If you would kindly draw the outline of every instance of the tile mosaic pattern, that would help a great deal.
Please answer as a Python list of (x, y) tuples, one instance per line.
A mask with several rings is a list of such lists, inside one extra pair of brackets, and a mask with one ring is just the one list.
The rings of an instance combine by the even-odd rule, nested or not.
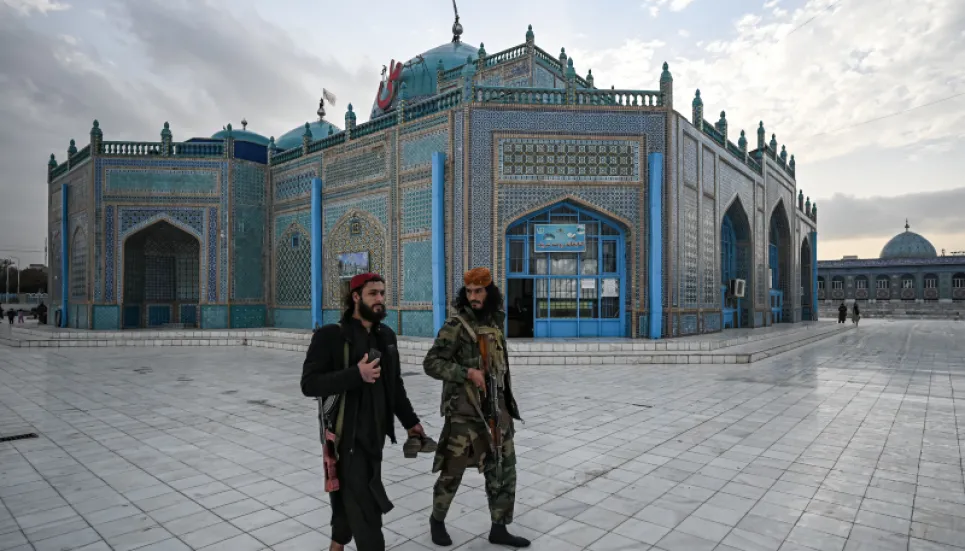
[(317, 177), (321, 174), (321, 160), (318, 154), (313, 154), (307, 157), (302, 158), (292, 163), (286, 163), (282, 169), (276, 169), (272, 170), (273, 197), (275, 202), (283, 202), (310, 196), (311, 190), (311, 179)]
[(213, 194), (218, 193), (218, 172), (209, 170), (155, 170), (144, 167), (128, 169), (116, 168), (107, 171), (106, 186), (105, 192), (115, 194), (133, 193), (170, 194), (182, 195), (189, 194)]
[(533, 77), (534, 82), (533, 86), (537, 88), (552, 89), (558, 89), (565, 88), (565, 81), (555, 75), (555, 74), (538, 63), (535, 63)]
[(102, 330), (116, 330), (120, 329), (120, 321), (119, 317), (120, 313), (119, 307), (115, 305), (93, 305), (93, 329)]
[(530, 86), (531, 75), (530, 72), (530, 65), (528, 59), (513, 63), (503, 63), (476, 76), (476, 86), (482, 86), (507, 87), (526, 87)]
[(402, 281), (403, 285), (402, 298), (402, 303), (416, 303), (431, 304), (432, 298), (432, 254), (431, 240), (423, 241), (407, 241), (402, 243)]
[(70, 243), (69, 284), (71, 300), (88, 301), (88, 239), (86, 230), (79, 226), (73, 233)]
[(405, 171), (424, 166), (431, 166), (432, 153), (437, 151), (448, 152), (449, 137), (448, 126), (411, 138), (402, 139), (400, 143), (401, 154), (400, 165), (400, 170)]
[(698, 333), (698, 316), (695, 314), (684, 314), (680, 316), (680, 335), (692, 335)]
[(432, 219), (431, 204), (432, 200), (431, 191), (431, 187), (421, 187), (417, 188), (407, 188), (402, 190), (402, 207), (401, 211), (402, 221), (402, 234), (430, 231)]
[(708, 148), (703, 149), (702, 170), (702, 188), (704, 192), (713, 196), (715, 195), (716, 174), (715, 159), (715, 154)]
[[(353, 210), (350, 216), (344, 219), (325, 236), (323, 245), (327, 258), (336, 258), (343, 253), (368, 252), (369, 258), (369, 270), (386, 275), (388, 259), (386, 255), (387, 241), (385, 227), (367, 213)], [(324, 273), (323, 290), (323, 303), (326, 308), (338, 309), (341, 305), (342, 295), (341, 278), (337, 262), (331, 261), (323, 266)], [(394, 297), (391, 272), (388, 272), (388, 289), (386, 295), (388, 305)], [(359, 232), (355, 234), (350, 230), (354, 222), (357, 222)], [(307, 277), (310, 272), (305, 270), (306, 286), (311, 287)], [(310, 296), (306, 304), (310, 305)]]
[(447, 181), (447, 187), (449, 198), (446, 205), (447, 213), (451, 222), (451, 232), (446, 237), (445, 246), (450, 258), (448, 266), (451, 285), (447, 293), (447, 297), (453, 297), (462, 286), (462, 275), (466, 270), (464, 263), (464, 252), (468, 246), (465, 230), (466, 217), (463, 212), (464, 206), (464, 186), (465, 156), (468, 145), (464, 143), (465, 130), (464, 121), (465, 112), (455, 111), (453, 122), (453, 169), (454, 175), (451, 183)]
[(384, 142), (366, 148), (331, 156), (325, 161), (323, 181), (326, 188), (333, 188), (357, 182), (386, 178), (388, 169), (386, 148)]
[(389, 223), (389, 203), (386, 193), (380, 193), (335, 201), (329, 200), (323, 201), (323, 229), (326, 239), (333, 226), (350, 210), (364, 211), (375, 217), (383, 226), (388, 227)]
[(273, 326), (277, 328), (304, 329), (308, 329), (312, 327), (312, 315), (310, 309), (275, 308), (272, 310), (273, 322)]
[(277, 264), (275, 268), (275, 304), (286, 306), (311, 306), (311, 239), (310, 230), (293, 222), (280, 236), (275, 242)]
[[(721, 160), (719, 170), (720, 183), (719, 183), (720, 197), (724, 204), (729, 204), (732, 200), (735, 193), (739, 196), (744, 206), (749, 209), (751, 205), (755, 205), (754, 196), (754, 183), (750, 178), (740, 172), (732, 165), (729, 162)], [(753, 219), (755, 212), (748, 212), (749, 219)]]
[(230, 306), (230, 324), (232, 328), (257, 328), (266, 326), (266, 316), (267, 313), (265, 305), (249, 305), (251, 304), (237, 305), (234, 304)]
[(206, 258), (207, 276), (204, 289), (202, 291), (203, 295), (206, 295), (209, 302), (216, 302), (223, 293), (218, 293), (217, 280), (218, 253), (222, 249), (219, 246), (219, 238), (222, 226), (221, 227), (219, 216), (219, 209), (214, 207), (208, 207), (206, 216), (207, 246), (203, 256)]
[(240, 161), (233, 161), (231, 174), (232, 204), (233, 213), (231, 231), (232, 250), (231, 293), (232, 300), (264, 300), (266, 267), (265, 234), (267, 227), (267, 207), (266, 172), (263, 166)]
[[(469, 176), (470, 201), (475, 213), (469, 220), (469, 242), (463, 246), (470, 246), (469, 260), (472, 265), (492, 266), (495, 259), (502, 259), (501, 251), (493, 251), (493, 206), (487, 198), (493, 194), (493, 131), (525, 133), (539, 127), (542, 131), (569, 135), (576, 134), (646, 136), (649, 151), (665, 151), (666, 121), (663, 115), (625, 112), (554, 112), (546, 111), (473, 109), (470, 118), (470, 165), (467, 169)], [(619, 212), (619, 202), (603, 197), (603, 203), (596, 203), (604, 211)], [(513, 204), (506, 210), (520, 212), (545, 202), (544, 195), (528, 205)], [(646, 238), (645, 231), (634, 242), (637, 255), (643, 255)], [(531, 197), (523, 194), (518, 199), (531, 201)], [(496, 222), (501, 226), (505, 225), (506, 218)], [(612, 189), (608, 196), (616, 196)], [(504, 208), (501, 201), (498, 208)]]
[(401, 313), (401, 334), (405, 336), (416, 337), (431, 337), (435, 336), (433, 321), (433, 312), (430, 310), (403, 310)]
[(551, 181), (628, 183), (641, 181), (641, 167), (640, 142), (628, 140), (512, 138), (501, 138), (497, 140), (498, 162), (498, 178), (505, 181), (527, 181), (546, 180)]
[(682, 300), (683, 306), (692, 308), (697, 306), (698, 300), (698, 283), (699, 279), (698, 266), (698, 255), (699, 235), (698, 216), (699, 212), (697, 190), (685, 185), (681, 190), (680, 217), (682, 221), (679, 240), (683, 258), (682, 262), (683, 266), (679, 274)]
[(693, 137), (685, 135), (683, 139), (683, 181), (688, 184), (693, 185), (697, 185), (698, 173), (698, 143)]
[(201, 328), (206, 329), (223, 329), (228, 327), (228, 307), (224, 305), (201, 305)]
[(443, 114), (419, 119), (413, 122), (407, 122), (401, 129), (401, 135), (404, 137), (410, 134), (419, 133), (428, 129), (437, 127), (441, 125), (448, 124), (449, 118), (448, 112)]
[(398, 336), (399, 332), (399, 319), (400, 313), (398, 310), (388, 309), (386, 311), (386, 317), (382, 323), (386, 326), (392, 329)]
[(722, 315), (719, 313), (703, 313), (703, 332), (708, 333), (721, 331), (722, 327)]
[(720, 279), (717, 274), (717, 264), (720, 258), (720, 245), (717, 235), (717, 219), (714, 200), (704, 196), (702, 200), (701, 229), (700, 237), (701, 241), (701, 252), (700, 261), (703, 278), (703, 285), (702, 300), (704, 307), (711, 308), (720, 307)]

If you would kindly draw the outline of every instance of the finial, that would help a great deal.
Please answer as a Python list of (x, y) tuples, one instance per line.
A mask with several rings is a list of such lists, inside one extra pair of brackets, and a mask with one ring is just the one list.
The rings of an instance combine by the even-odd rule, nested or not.
[(407, 85), (405, 81), (403, 81), (400, 86), (399, 93), (398, 93), (400, 101), (404, 101), (407, 100)]
[(306, 122), (304, 125), (304, 129), (303, 137), (307, 137), (311, 138), (312, 137), (312, 133), (310, 127), (310, 123)]
[(75, 140), (71, 139), (69, 142), (68, 154), (68, 158), (72, 156), (77, 152)]
[(246, 127), (248, 123), (246, 119), (244, 117), (241, 121), (242, 127), (243, 127), (243, 131), (246, 130)]
[(483, 58), (486, 56), (486, 51), (484, 45), (484, 43), (480, 43), (480, 46), (478, 52), (478, 57)]
[(738, 142), (738, 147), (742, 152), (746, 152), (747, 148), (747, 141), (744, 130), (741, 130), (740, 135)]
[(592, 74), (592, 70), (590, 69), (589, 69), (585, 80), (586, 80), (588, 84), (592, 89), (594, 86), (594, 78)]
[(95, 119), (92, 124), (92, 127), (90, 133), (91, 137), (102, 137), (102, 132), (99, 126), (99, 122)]
[(575, 78), (576, 74), (574, 66), (573, 59), (569, 57), (567, 61), (566, 72), (566, 76), (569, 80), (570, 77)]
[(526, 42), (528, 43), (533, 42), (535, 37), (534, 35), (533, 28), (531, 24), (528, 24), (528, 29), (525, 36), (526, 38)]
[(328, 127), (328, 135), (330, 136), (334, 134), (334, 129), (330, 124)]
[(463, 33), (463, 28), (460, 23), (456, 0), (453, 0), (453, 5), (455, 16), (455, 20), (452, 29), (453, 36), (452, 43), (460, 43), (460, 38)]
[(792, 172), (795, 170), (795, 158), (793, 154), (790, 157), (789, 163), (788, 165)]
[(55, 155), (54, 153), (51, 153), (48, 165), (51, 168), (56, 168), (57, 164), (58, 164), (56, 160)]
[(164, 130), (170, 130), (170, 127), (169, 122), (165, 121), (163, 125)]
[(324, 106), (324, 95), (319, 101), (319, 106), (316, 112), (318, 116), (320, 121), (324, 120), (326, 113)]
[(720, 113), (720, 120), (722, 121), (726, 120), (726, 114), (724, 110), (723, 109)]
[(232, 131), (232, 124), (230, 123), (228, 123), (226, 127), (226, 130), (229, 135), (229, 137)]
[(770, 148), (776, 152), (777, 147), (776, 134), (772, 134), (772, 136), (769, 144)]
[(695, 96), (693, 102), (692, 101), (693, 106), (696, 106), (704, 104), (703, 103), (701, 98), (701, 94), (699, 89), (696, 89)]
[(275, 140), (274, 136), (270, 136), (268, 149), (272, 151), (276, 150), (277, 148), (276, 143), (275, 145)]
[(672, 76), (669, 70), (669, 66), (667, 62), (664, 62), (662, 66), (662, 71), (660, 81), (665, 82), (672, 81)]
[(908, 222), (908, 220), (906, 217), (905, 226), (904, 225), (906, 232), (910, 230), (910, 226)]
[(561, 48), (559, 56), (559, 60), (564, 69), (565, 69), (566, 64), (567, 60), (567, 55), (565, 51), (565, 47), (561, 47)]

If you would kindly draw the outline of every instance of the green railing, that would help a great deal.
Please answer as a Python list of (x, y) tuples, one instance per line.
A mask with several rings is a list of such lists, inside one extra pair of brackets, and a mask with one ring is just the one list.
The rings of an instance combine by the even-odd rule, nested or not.
[(171, 143), (171, 155), (181, 157), (224, 157), (224, 142), (181, 142), (181, 143)]
[(76, 166), (90, 157), (91, 148), (89, 144), (78, 151), (72, 156), (68, 159), (68, 162), (71, 167)]
[(463, 90), (459, 88), (444, 93), (432, 98), (405, 106), (405, 121), (415, 120), (429, 115), (447, 110), (460, 104), (462, 101)]
[(562, 74), (562, 71), (565, 69), (562, 65), (558, 58), (555, 57), (538, 47), (535, 47), (534, 50), (536, 58), (550, 65)]
[(658, 107), (663, 105), (661, 91), (652, 91), (601, 89), (577, 89), (575, 93), (575, 105), (595, 105), (637, 107)]
[(59, 165), (50, 172), (50, 179), (52, 180), (68, 172), (70, 166), (68, 162), (64, 162)]
[(271, 158), (272, 164), (279, 164), (293, 160), (301, 157), (303, 152), (300, 146), (277, 154)]
[[(345, 143), (346, 137), (344, 131), (340, 131), (340, 132), (326, 137), (320, 140), (311, 142), (308, 147), (308, 153), (314, 153), (340, 144)], [(275, 162), (275, 156), (271, 159)]]
[(526, 56), (526, 45), (522, 44), (496, 53), (491, 55), (486, 55), (485, 66), (486, 68), (490, 68), (505, 62), (520, 59)]
[(398, 123), (398, 114), (394, 111), (371, 120), (352, 129), (351, 134), (352, 138), (362, 137), (368, 135), (393, 127)]
[(516, 104), (541, 105), (566, 105), (566, 93), (565, 89), (539, 88), (497, 87), (478, 86), (474, 89), (475, 95), (474, 100), (481, 103)]

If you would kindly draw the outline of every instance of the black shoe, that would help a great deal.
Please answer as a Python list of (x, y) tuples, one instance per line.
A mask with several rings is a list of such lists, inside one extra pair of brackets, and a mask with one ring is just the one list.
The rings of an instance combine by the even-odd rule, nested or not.
[(430, 517), (430, 524), (431, 538), (433, 543), (440, 546), (448, 546), (452, 545), (452, 541), (447, 531), (443, 521), (438, 521), (431, 516)]
[(501, 545), (505, 545), (518, 548), (530, 547), (530, 541), (524, 538), (510, 534), (505, 525), (497, 524), (493, 524), (488, 538), (490, 543)]

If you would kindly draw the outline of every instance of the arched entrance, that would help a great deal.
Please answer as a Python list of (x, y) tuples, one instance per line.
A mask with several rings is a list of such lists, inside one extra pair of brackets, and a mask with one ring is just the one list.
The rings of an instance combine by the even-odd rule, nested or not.
[(811, 249), (809, 241), (806, 237), (802, 242), (800, 256), (801, 306), (802, 304), (802, 321), (816, 319), (812, 310), (812, 298), (813, 294), (812, 283), (811, 258)]
[(508, 314), (507, 333), (508, 337), (604, 337), (627, 336), (625, 305), (626, 289), (626, 239), (624, 229), (613, 221), (567, 202), (563, 202), (537, 212), (515, 222), (506, 231), (506, 262), (507, 270), (506, 310)]
[(750, 223), (740, 199), (736, 198), (725, 212), (721, 225), (721, 304), (724, 328), (750, 327), (751, 321), (750, 306), (753, 302), (750, 267), (752, 256)]
[(790, 288), (791, 264), (790, 260), (791, 242), (788, 220), (783, 201), (779, 201), (771, 215), (769, 227), (768, 265), (770, 275), (768, 279), (770, 287), (769, 296), (772, 323), (792, 322), (792, 317), (785, 303), (786, 298), (791, 297)]
[(200, 244), (197, 238), (165, 221), (159, 221), (141, 230), (127, 238), (124, 244), (124, 265), (123, 328), (156, 327), (175, 323), (194, 328), (198, 325), (200, 292)]

